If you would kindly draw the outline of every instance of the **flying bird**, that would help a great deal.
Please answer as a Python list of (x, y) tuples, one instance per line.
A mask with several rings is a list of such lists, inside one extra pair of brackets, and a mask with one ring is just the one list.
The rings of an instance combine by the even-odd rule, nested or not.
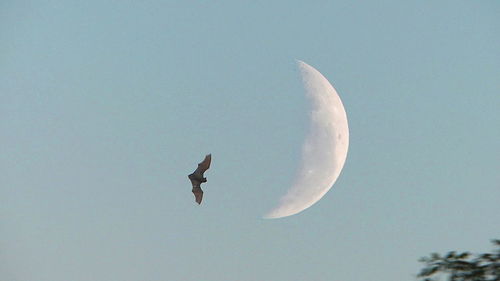
[(188, 175), (188, 177), (190, 180), (192, 184), (192, 191), (195, 197), (195, 201), (199, 204), (201, 204), (203, 196), (203, 191), (200, 187), (201, 183), (207, 182), (207, 180), (204, 176), (204, 172), (210, 168), (211, 160), (211, 154), (207, 154), (209, 155), (206, 155), (204, 160), (200, 163), (199, 163), (197, 168), (193, 173)]

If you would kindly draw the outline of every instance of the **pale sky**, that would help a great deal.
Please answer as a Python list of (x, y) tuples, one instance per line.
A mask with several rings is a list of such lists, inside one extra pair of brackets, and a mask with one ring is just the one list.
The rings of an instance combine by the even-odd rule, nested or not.
[[(0, 280), (5, 281), (45, 281), (284, 280), (379, 280), (392, 281), (413, 280), (421, 267), (417, 259), (430, 253), (454, 250), (489, 251), (491, 238), (500, 238), (500, 78), (500, 5), (498, 1), (374, 1), (370, 3), (346, 1), (136, 1), (5, 1), (0, 2)], [(296, 215), (274, 221), (261, 218), (292, 185), (308, 128), (308, 107), (296, 59), (314, 66), (333, 84), (343, 101), (349, 122), (350, 141), (346, 164), (336, 184), (317, 204)], [(208, 172), (203, 205), (196, 205), (187, 176), (207, 153), (212, 153), (212, 166)]]

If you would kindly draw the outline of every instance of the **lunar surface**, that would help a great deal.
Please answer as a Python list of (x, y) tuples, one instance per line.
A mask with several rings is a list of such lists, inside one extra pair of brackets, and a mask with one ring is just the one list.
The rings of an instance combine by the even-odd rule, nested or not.
[(302, 158), (300, 167), (296, 174), (295, 180), (293, 184), (282, 198), (277, 206), (263, 217), (267, 218), (279, 218), (294, 215), (308, 208), (320, 200), (331, 188), (339, 176), (346, 160), (349, 142), (349, 133), (346, 113), (340, 97), (327, 79), (316, 69), (302, 61), (298, 61), (306, 93), (310, 103), (310, 124), (309, 131), (302, 148)]

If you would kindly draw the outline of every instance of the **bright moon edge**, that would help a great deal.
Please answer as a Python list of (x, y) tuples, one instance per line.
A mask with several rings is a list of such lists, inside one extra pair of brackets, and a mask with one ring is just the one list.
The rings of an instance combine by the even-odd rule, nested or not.
[(349, 137), (347, 118), (342, 102), (336, 91), (328, 80), (315, 68), (300, 60), (296, 60), (300, 68), (304, 86), (311, 103), (316, 105), (311, 112), (310, 131), (302, 147), (302, 154), (301, 167), (296, 174), (296, 179), (285, 195), (280, 199), (280, 203), (262, 218), (268, 219), (281, 218), (299, 213), (315, 204), (331, 189), (341, 172), (347, 156)]

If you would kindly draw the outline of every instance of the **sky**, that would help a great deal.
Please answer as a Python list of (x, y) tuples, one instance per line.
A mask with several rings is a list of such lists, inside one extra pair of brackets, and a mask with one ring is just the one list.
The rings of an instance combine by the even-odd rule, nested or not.
[[(500, 238), (500, 141), (500, 4), (496, 1), (311, 1), (5, 1), (0, 2), (0, 280), (16, 281), (257, 280), (385, 280), (390, 281), (413, 280), (422, 266), (417, 259), (433, 252), (463, 251), (482, 252), (491, 250), (490, 239)], [(262, 218), (291, 186), (300, 165), (302, 144), (308, 133), (308, 105), (296, 60), (302, 60), (319, 70), (336, 87), (348, 115), (350, 142), (346, 163), (336, 183), (319, 202), (297, 215), (272, 220)], [(207, 153), (212, 153), (212, 166), (207, 172), (203, 205), (196, 205), (187, 176)]]

